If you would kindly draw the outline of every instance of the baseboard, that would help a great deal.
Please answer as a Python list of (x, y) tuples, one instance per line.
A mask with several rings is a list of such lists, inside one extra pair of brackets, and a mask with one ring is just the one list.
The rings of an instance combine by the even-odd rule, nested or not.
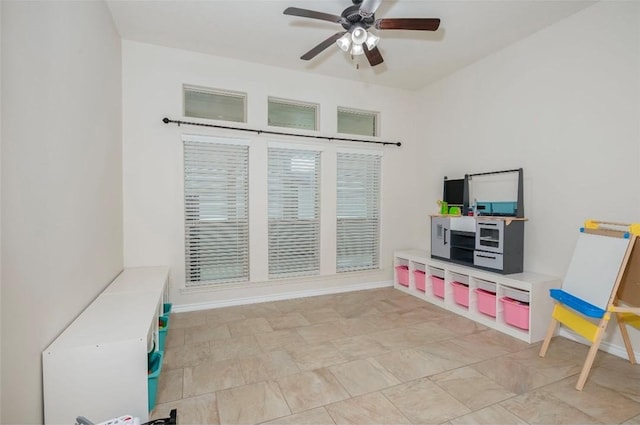
[(275, 301), (332, 294), (387, 287), (393, 287), (393, 281), (383, 281), (381, 282), (359, 283), (344, 286), (286, 292), (270, 295), (247, 297), (218, 301), (213, 301), (202, 303), (174, 305), (172, 311), (177, 313), (203, 310), (217, 308)]
[[(624, 346), (616, 345), (605, 341), (601, 341), (599, 348), (600, 350), (621, 358), (628, 360), (627, 352)], [(558, 335), (590, 347), (589, 341), (588, 341), (572, 331), (568, 329), (563, 327), (559, 331)], [(640, 359), (640, 352), (634, 350), (634, 354), (636, 359)]]

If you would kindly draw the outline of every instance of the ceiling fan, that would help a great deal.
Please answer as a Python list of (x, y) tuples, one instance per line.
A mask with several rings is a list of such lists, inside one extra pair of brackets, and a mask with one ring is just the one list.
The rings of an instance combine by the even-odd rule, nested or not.
[(372, 33), (367, 31), (370, 27), (380, 30), (406, 30), (437, 31), (441, 19), (433, 18), (389, 18), (375, 19), (375, 12), (383, 0), (352, 0), (353, 5), (346, 8), (339, 16), (311, 10), (294, 7), (289, 7), (284, 10), (284, 14), (327, 21), (339, 24), (346, 30), (334, 34), (301, 56), (301, 60), (310, 60), (336, 42), (341, 49), (346, 52), (350, 50), (351, 55), (355, 56), (365, 54), (372, 67), (383, 63), (382, 56), (377, 46), (379, 37)]

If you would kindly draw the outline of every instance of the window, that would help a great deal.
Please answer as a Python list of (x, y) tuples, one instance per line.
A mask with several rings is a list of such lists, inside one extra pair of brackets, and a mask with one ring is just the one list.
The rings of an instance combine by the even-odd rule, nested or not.
[(220, 139), (191, 136), (185, 136), (184, 143), (185, 240), (186, 266), (186, 286), (243, 281), (249, 281), (249, 261), (248, 172), (249, 146)]
[(268, 98), (268, 125), (273, 126), (307, 130), (317, 130), (317, 125), (318, 105), (312, 104), (289, 101), (271, 98)]
[(338, 133), (343, 133), (368, 136), (378, 136), (377, 126), (379, 113), (374, 112), (360, 111), (343, 108), (338, 108), (337, 116), (338, 128)]
[(268, 231), (269, 249), (269, 278), (275, 278), (318, 274), (320, 265), (320, 212), (319, 208), (320, 156), (319, 151), (269, 147), (268, 152), (268, 207), (269, 227)]
[(246, 122), (246, 94), (233, 92), (202, 88), (190, 86), (184, 86), (184, 116), (188, 117), (240, 122)]
[(379, 154), (349, 153), (338, 152), (337, 157), (337, 272), (344, 272), (379, 268), (380, 197), (381, 158)]

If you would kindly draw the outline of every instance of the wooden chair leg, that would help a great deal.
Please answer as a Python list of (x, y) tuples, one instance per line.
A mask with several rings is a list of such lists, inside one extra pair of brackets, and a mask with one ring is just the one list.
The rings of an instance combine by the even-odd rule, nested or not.
[(539, 354), (540, 358), (545, 356), (551, 341), (551, 340), (555, 333), (556, 328), (558, 324), (558, 321), (554, 318), (552, 318), (550, 323), (548, 329), (545, 339), (541, 347)]

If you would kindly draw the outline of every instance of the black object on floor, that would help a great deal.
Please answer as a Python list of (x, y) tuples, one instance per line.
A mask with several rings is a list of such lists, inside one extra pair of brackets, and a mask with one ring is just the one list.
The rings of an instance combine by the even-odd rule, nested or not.
[(153, 420), (145, 423), (141, 425), (176, 425), (177, 423), (177, 409), (172, 409), (170, 412), (170, 416), (166, 418), (162, 418)]

